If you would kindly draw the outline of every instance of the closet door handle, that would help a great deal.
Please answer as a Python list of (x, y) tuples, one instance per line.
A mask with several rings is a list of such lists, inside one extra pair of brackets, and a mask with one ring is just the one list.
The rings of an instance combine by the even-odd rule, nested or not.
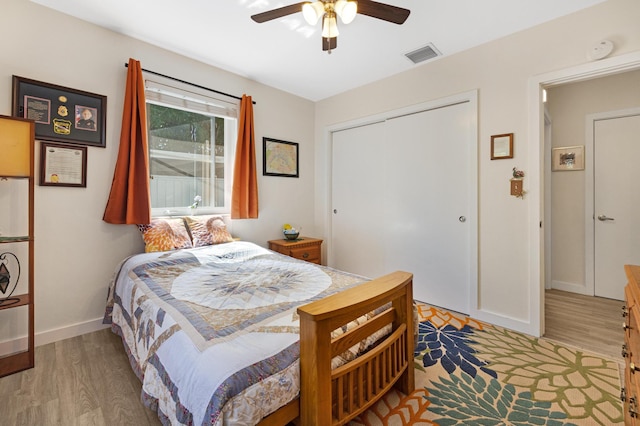
[(605, 215), (600, 215), (596, 218), (601, 221), (612, 221), (616, 219), (608, 217)]

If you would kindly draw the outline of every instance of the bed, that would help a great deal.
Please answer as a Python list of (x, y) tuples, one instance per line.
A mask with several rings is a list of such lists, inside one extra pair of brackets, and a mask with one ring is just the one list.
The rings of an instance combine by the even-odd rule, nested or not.
[(365, 410), (393, 386), (406, 394), (414, 389), (413, 365), (412, 274), (399, 271), (374, 280), (297, 260), (268, 250), (250, 242), (234, 241), (198, 247), (138, 254), (125, 259), (119, 266), (109, 289), (105, 320), (122, 339), (133, 370), (142, 381), (142, 402), (157, 413), (163, 424), (250, 425), (285, 425), (290, 422), (303, 425), (345, 424)]

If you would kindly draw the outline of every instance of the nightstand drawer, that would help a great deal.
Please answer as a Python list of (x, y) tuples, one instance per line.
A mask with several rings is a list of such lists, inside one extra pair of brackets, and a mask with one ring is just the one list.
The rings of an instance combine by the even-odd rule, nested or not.
[(288, 255), (294, 258), (303, 260), (315, 263), (320, 263), (321, 252), (320, 251), (320, 247), (316, 245), (316, 246), (305, 247), (301, 248), (291, 248)]
[(294, 258), (317, 264), (321, 264), (321, 247), (323, 240), (309, 237), (301, 237), (296, 240), (285, 240), (287, 239), (274, 240), (268, 241), (269, 249)]

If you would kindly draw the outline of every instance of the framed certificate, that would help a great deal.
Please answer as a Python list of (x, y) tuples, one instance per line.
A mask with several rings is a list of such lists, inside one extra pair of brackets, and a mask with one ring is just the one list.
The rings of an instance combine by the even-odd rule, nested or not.
[(75, 146), (41, 142), (41, 152), (40, 161), (41, 161), (39, 186), (47, 186), (86, 187), (87, 146)]

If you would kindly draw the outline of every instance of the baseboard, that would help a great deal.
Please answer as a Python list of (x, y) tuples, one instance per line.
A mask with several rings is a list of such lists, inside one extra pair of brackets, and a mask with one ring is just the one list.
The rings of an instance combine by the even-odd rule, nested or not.
[[(102, 318), (96, 319), (81, 323), (75, 324), (61, 328), (35, 333), (35, 346), (39, 346), (70, 338), (100, 330), (110, 326), (102, 324)], [(25, 336), (16, 339), (0, 342), (0, 354), (8, 354), (15, 353), (26, 350), (27, 346), (27, 337)]]
[(585, 295), (594, 295), (589, 293), (588, 293), (585, 285), (576, 283), (565, 282), (554, 280), (552, 280), (551, 284), (551, 288), (553, 289), (570, 292)]

